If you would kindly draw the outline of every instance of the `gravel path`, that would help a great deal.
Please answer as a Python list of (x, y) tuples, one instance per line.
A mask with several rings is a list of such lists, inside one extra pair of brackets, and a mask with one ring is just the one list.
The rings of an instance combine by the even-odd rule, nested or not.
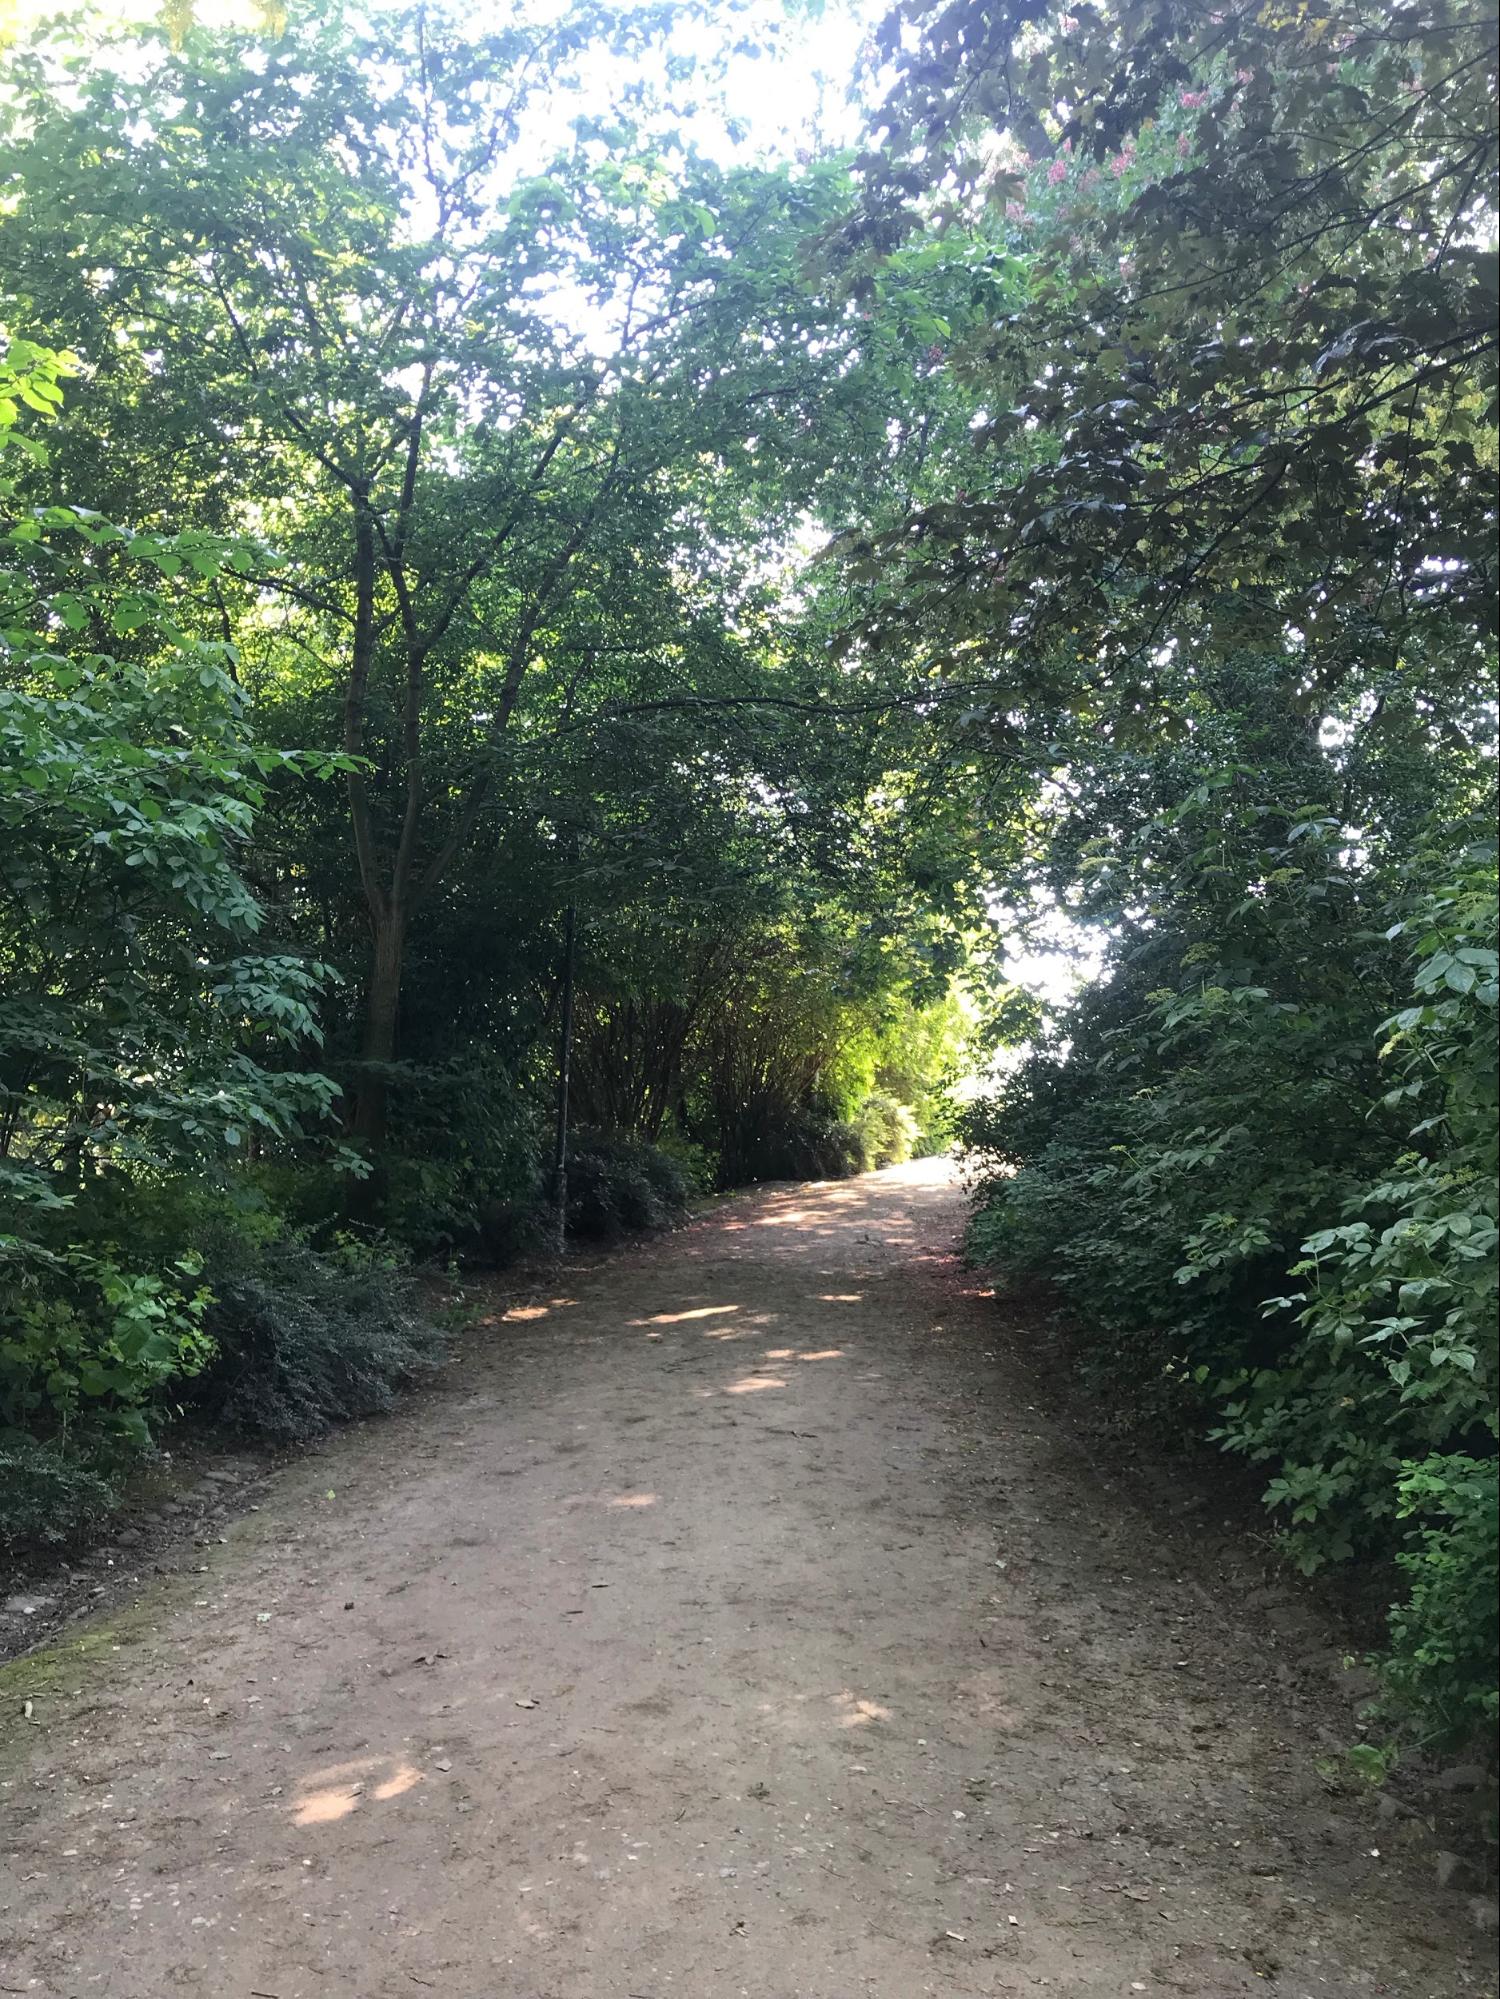
[(80, 1627), (9, 1672), (0, 1733), (0, 1989), (61, 1998), (156, 1999), (179, 1992), (242, 1999), (950, 1999), (983, 1994), (1454, 1998), (1495, 1989), (1465, 1895), (1437, 1886), (1422, 1827), (1336, 1795), (1318, 1778), (1318, 1706), (1271, 1670), (1263, 1619), (1198, 1581), (1178, 1530), (1159, 1529), (1041, 1410), (1001, 1317), (952, 1258), (960, 1200), (944, 1166), (926, 1163), (843, 1184), (766, 1190), (724, 1205), (669, 1240), (568, 1271), (564, 1289), (494, 1308), (442, 1388), (285, 1470), (194, 1572), (146, 1583), (135, 1607)]

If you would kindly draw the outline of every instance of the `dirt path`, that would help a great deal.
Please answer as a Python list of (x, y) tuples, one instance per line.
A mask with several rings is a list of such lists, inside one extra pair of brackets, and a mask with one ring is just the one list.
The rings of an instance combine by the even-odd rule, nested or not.
[(959, 1200), (941, 1167), (744, 1197), (665, 1242), (581, 1271), (474, 1340), (450, 1387), (286, 1472), (198, 1574), (151, 1585), (133, 1614), (37, 1656), (30, 1722), (8, 1700), (0, 1810), (0, 1988), (64, 1999), (150, 1999), (181, 1992), (239, 1999), (918, 1999), (918, 1995), (1390, 1995), (1442, 1999), (1494, 1990), (1462, 1895), (1435, 1887), (1420, 1828), (1330, 1796), (1314, 1772), (1316, 1716), (1272, 1672), (1253, 1613), (1212, 1602), (1184, 1576), (1181, 1543), (1159, 1536), (1028, 1403), (992, 1306), (969, 1290), (951, 1255)]

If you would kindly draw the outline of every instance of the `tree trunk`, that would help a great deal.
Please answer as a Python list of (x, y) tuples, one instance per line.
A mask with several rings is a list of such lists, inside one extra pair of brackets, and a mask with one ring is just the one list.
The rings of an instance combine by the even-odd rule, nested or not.
[(372, 917), (373, 944), (366, 996), (361, 1070), (356, 1083), (349, 1135), (372, 1150), (380, 1148), (385, 1136), (387, 1100), (387, 1066), (395, 1059), (405, 942), (406, 911), (395, 907)]

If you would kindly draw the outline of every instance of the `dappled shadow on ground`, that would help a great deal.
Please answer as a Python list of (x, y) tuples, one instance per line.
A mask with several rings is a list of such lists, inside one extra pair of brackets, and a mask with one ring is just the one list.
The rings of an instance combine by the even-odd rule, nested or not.
[(423, 1990), (496, 1999), (703, 1995), (703, 1999), (954, 1999), (1016, 1993), (1107, 1999), (1137, 1991), (1198, 1999), (1493, 1992), (1412, 1821), (1368, 1825), (1369, 1804), (1329, 1793), (1315, 1769), (1326, 1710), (1274, 1675), (1264, 1615), (1243, 1607), (1050, 1416), (1005, 1344), (1002, 1313), (956, 1262), (960, 1198), (941, 1164), (851, 1182), (758, 1190), (653, 1243), (541, 1275), (529, 1296), (495, 1295), (443, 1390), (294, 1463), (231, 1547), (213, 1547), (177, 1597), (152, 1596), (145, 1632), (38, 1695), (16, 1728), (30, 1762), (0, 1772), (9, 1950), (0, 1981), (15, 1989), (153, 1999), (168, 1991), (323, 1999)]

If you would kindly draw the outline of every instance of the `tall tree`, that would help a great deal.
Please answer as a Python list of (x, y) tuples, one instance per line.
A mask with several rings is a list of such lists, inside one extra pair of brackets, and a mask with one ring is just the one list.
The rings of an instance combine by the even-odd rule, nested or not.
[(491, 811), (536, 696), (554, 719), (604, 678), (617, 697), (642, 673), (654, 699), (691, 687), (707, 641), (740, 615), (756, 551), (790, 527), (826, 469), (838, 424), (868, 430), (850, 374), (850, 322), (810, 293), (797, 264), (803, 234), (828, 215), (838, 181), (829, 171), (721, 172), (671, 140), (652, 148), (626, 126), (588, 119), (569, 95), (580, 50), (610, 32), (621, 46), (652, 32), (649, 15), (621, 27), (590, 11), (482, 35), (426, 6), (361, 25), (320, 11), (269, 40), (187, 32), (96, 52), (84, 76), (64, 49), (39, 48), (18, 64), (7, 102), (5, 260), (16, 310), (93, 360), (92, 404), (127, 465), (162, 502), (186, 479), (225, 525), (255, 525), (287, 558), (271, 579), (226, 578), (222, 614), (245, 637), (246, 671), (274, 678), (294, 655), (301, 688), (322, 689), (347, 759), (349, 842), (371, 934), (354, 1133), (379, 1141), (410, 932)]

